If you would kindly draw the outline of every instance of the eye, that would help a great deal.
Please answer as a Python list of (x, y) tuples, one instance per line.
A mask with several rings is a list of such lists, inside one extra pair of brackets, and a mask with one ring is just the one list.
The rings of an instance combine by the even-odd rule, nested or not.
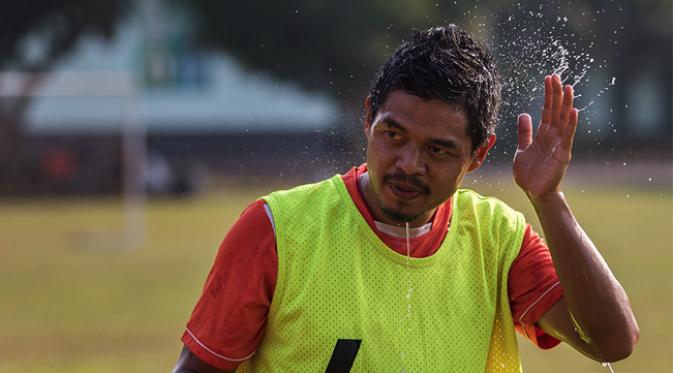
[(401, 135), (395, 131), (387, 130), (383, 131), (383, 132), (385, 136), (393, 140), (401, 140)]
[(432, 154), (440, 156), (448, 155), (448, 152), (441, 148), (437, 146), (433, 145), (429, 145), (428, 148), (428, 149)]

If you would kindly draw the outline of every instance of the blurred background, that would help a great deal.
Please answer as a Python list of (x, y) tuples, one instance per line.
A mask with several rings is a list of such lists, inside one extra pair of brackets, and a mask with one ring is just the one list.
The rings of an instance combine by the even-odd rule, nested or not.
[[(224, 233), (249, 202), (270, 191), (342, 173), (365, 160), (361, 129), (364, 99), (377, 69), (413, 31), (453, 22), (470, 31), (493, 52), (505, 83), (497, 143), (486, 165), (465, 179), (465, 186), (500, 198), (522, 211), (539, 230), (533, 211), (511, 180), (511, 159), (515, 150), (516, 114), (527, 111), (539, 119), (544, 75), (557, 71), (579, 94), (580, 121), (572, 163), (564, 188), (580, 220), (629, 294), (641, 328), (641, 340), (632, 357), (613, 366), (617, 372), (673, 372), (673, 61), (673, 6), (669, 0), (559, 0), (532, 2), (444, 0), (235, 2), (169, 0), (51, 1), (4, 2), (0, 16), (0, 187), (0, 372), (169, 372), (181, 347), (179, 339)], [(541, 352), (520, 339), (525, 372), (599, 372), (608, 370), (566, 347)]]

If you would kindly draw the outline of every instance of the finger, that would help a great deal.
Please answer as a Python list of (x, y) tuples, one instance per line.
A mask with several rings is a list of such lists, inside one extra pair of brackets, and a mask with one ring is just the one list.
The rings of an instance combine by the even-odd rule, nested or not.
[(559, 129), (563, 131), (567, 125), (570, 116), (573, 109), (573, 103), (574, 95), (572, 86), (566, 85), (563, 90), (563, 101), (559, 121)]
[(552, 95), (552, 76), (546, 75), (544, 81), (544, 104), (542, 112), (542, 123), (551, 124), (551, 117)]
[(553, 126), (557, 126), (558, 124), (559, 116), (562, 104), (563, 95), (562, 86), (559, 75), (555, 74), (552, 77), (552, 99), (550, 124)]
[(556, 129), (549, 124), (540, 123), (535, 131), (534, 136), (534, 142), (536, 143), (544, 149), (548, 149), (550, 145), (550, 140), (554, 138), (554, 136), (550, 136), (550, 132), (552, 133)]
[(568, 124), (563, 134), (562, 147), (569, 152), (572, 148), (577, 127), (578, 121), (578, 116), (579, 110), (573, 107), (570, 112)]
[(519, 114), (518, 119), (517, 127), (518, 131), (518, 150), (523, 150), (527, 148), (532, 142), (532, 132), (533, 134), (532, 125), (532, 120), (529, 114)]

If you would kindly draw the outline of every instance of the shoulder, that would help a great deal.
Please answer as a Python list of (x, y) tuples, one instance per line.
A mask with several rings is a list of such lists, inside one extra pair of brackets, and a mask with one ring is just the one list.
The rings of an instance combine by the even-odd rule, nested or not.
[(513, 255), (518, 254), (524, 234), (526, 224), (523, 215), (498, 198), (483, 196), (476, 192), (466, 189), (460, 189), (456, 194), (456, 198), (454, 215), (458, 224), (471, 232), (478, 232), (484, 241), (495, 247), (508, 249), (502, 250), (502, 254)]
[(260, 252), (275, 251), (275, 240), (273, 220), (271, 215), (266, 211), (266, 203), (259, 198), (248, 205), (233, 224), (228, 231), (220, 245), (218, 257), (225, 255), (231, 259), (231, 256), (254, 254), (253, 256)]
[(522, 214), (514, 209), (498, 198), (490, 196), (484, 196), (470, 189), (460, 189), (455, 193), (456, 205), (459, 210), (471, 210), (477, 213), (482, 217), (491, 216), (498, 216), (516, 218), (522, 218)]
[(347, 194), (346, 188), (339, 174), (333, 177), (316, 183), (301, 185), (290, 189), (275, 191), (261, 198), (268, 204), (275, 217), (279, 212), (297, 209), (302, 210), (309, 207), (314, 208), (337, 203), (343, 196)]
[(314, 193), (326, 190), (338, 188), (338, 184), (344, 185), (340, 175), (335, 175), (335, 176), (318, 182), (300, 185), (287, 189), (275, 191), (262, 198), (266, 200), (268, 197), (277, 198), (285, 198)]
[(261, 199), (257, 199), (249, 204), (241, 213), (240, 215), (229, 229), (228, 234), (233, 234), (239, 236), (253, 236), (262, 230), (267, 231), (269, 227), (273, 232), (273, 222), (272, 217), (267, 210), (268, 208), (266, 202)]

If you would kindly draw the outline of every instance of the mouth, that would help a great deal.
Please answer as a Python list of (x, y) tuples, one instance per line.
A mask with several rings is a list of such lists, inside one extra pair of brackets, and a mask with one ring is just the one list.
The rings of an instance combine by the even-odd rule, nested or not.
[(404, 183), (389, 183), (390, 188), (393, 193), (398, 199), (403, 200), (411, 200), (420, 196), (424, 193), (417, 188), (411, 185)]

